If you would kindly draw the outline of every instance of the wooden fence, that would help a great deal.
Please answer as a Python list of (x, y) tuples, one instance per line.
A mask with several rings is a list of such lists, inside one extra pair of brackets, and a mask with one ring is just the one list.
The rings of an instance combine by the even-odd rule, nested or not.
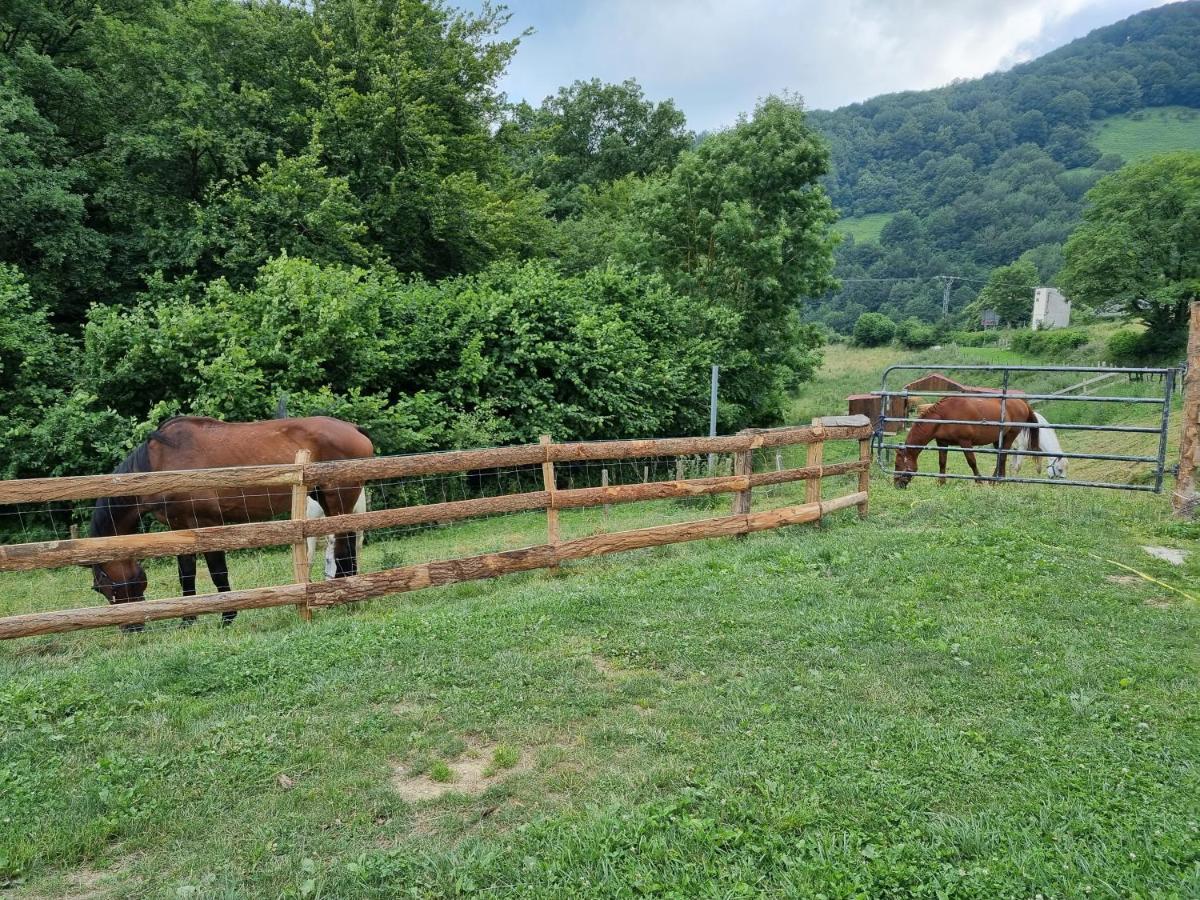
[[(564, 561), (692, 540), (738, 535), (817, 520), (827, 513), (852, 506), (867, 515), (871, 425), (863, 415), (817, 419), (810, 426), (746, 431), (730, 436), (553, 444), (547, 436), (537, 445), (313, 463), (300, 454), (294, 464), (129, 474), (0, 481), (0, 505), (211, 490), (215, 488), (288, 487), (293, 495), (291, 519), (127, 535), (0, 545), (0, 572), (228, 550), (291, 545), (294, 584), (141, 602), (23, 614), (0, 618), (0, 640), (226, 611), (295, 605), (307, 619), (312, 609), (424, 588), (555, 566)], [(306, 537), (460, 520), (474, 517), (545, 509), (547, 518), (547, 543), (525, 548), (403, 566), (310, 584)], [(305, 518), (306, 497), (311, 487), (542, 464), (543, 490), (310, 519)], [(565, 540), (559, 538), (558, 511), (640, 501), (677, 499), (721, 493), (734, 494), (730, 515)], [(675, 480), (558, 490), (553, 466), (558, 463), (704, 454), (733, 454), (733, 474), (687, 479), (678, 466)], [(750, 511), (754, 487), (808, 481), (806, 503), (758, 512)], [(808, 444), (807, 466), (754, 473), (754, 450)], [(858, 472), (858, 491), (835, 499), (821, 501), (821, 478)], [(858, 459), (823, 465), (824, 441), (859, 441)]]

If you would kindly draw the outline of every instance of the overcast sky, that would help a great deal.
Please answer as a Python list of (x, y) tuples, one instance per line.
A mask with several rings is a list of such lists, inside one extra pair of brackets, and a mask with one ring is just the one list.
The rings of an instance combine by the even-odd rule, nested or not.
[[(524, 39), (502, 87), (513, 100), (525, 99), (535, 104), (564, 84), (593, 77), (612, 82), (636, 77), (651, 99), (674, 98), (695, 130), (731, 125), (739, 112), (751, 110), (757, 98), (787, 89), (800, 93), (809, 108), (830, 109), (882, 93), (939, 86), (958, 78), (975, 77), (1031, 59), (1099, 27), (1162, 3), (1152, 0), (780, 0), (506, 0), (512, 18), (509, 35), (530, 27), (536, 32)], [(461, 8), (477, 9), (481, 0), (458, 0)]]

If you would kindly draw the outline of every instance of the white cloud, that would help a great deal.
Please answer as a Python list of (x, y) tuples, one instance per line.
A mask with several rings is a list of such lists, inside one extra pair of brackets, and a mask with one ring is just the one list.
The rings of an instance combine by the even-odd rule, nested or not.
[(538, 3), (510, 0), (514, 28), (533, 25), (539, 32), (524, 40), (504, 85), (511, 96), (536, 101), (575, 79), (597, 77), (609, 82), (635, 76), (652, 98), (674, 97), (695, 127), (706, 128), (730, 123), (761, 96), (787, 89), (801, 93), (811, 108), (831, 108), (882, 93), (939, 86), (957, 78), (975, 77), (1028, 59), (1096, 26), (1154, 4), (1153, 0), (851, 0), (834, 3), (757, 0), (596, 0), (549, 8)]

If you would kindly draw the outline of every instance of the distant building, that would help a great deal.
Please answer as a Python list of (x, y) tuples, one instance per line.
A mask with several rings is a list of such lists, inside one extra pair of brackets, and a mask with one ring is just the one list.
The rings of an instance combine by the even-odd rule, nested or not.
[(987, 309), (982, 312), (981, 317), (981, 327), (986, 330), (999, 327), (1000, 323), (1000, 319), (998, 313), (992, 309)]
[(1031, 326), (1033, 330), (1040, 330), (1066, 327), (1070, 324), (1071, 303), (1054, 287), (1038, 287), (1035, 291), (1035, 299)]

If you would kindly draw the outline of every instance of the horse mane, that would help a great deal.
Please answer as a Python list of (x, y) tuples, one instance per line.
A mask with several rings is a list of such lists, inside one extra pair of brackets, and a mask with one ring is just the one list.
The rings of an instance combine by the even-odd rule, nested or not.
[[(113, 536), (117, 534), (117, 518), (124, 518), (124, 512), (137, 506), (138, 500), (136, 496), (103, 497), (98, 500), (93, 512), (90, 529), (90, 536), (95, 537)], [(113, 470), (113, 474), (123, 474), (153, 471), (149, 450), (150, 443), (156, 440), (168, 446), (176, 447), (176, 442), (164, 433), (162, 429), (185, 417), (175, 416), (166, 420), (147, 436), (147, 439), (133, 449)]]

